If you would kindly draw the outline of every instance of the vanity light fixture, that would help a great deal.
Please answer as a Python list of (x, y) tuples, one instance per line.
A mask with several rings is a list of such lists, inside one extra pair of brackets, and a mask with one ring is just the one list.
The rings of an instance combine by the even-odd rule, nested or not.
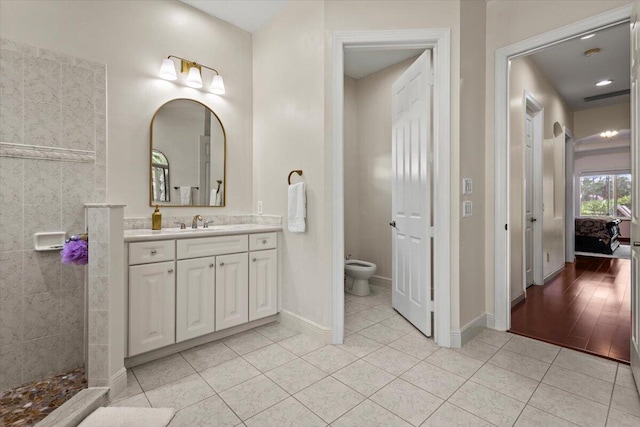
[(600, 135), (601, 137), (609, 139), (617, 135), (618, 133), (618, 131), (614, 130), (609, 130), (602, 132)]
[(600, 81), (595, 84), (598, 87), (607, 86), (613, 83), (613, 80), (607, 79)]
[(210, 92), (220, 95), (225, 94), (225, 88), (222, 76), (219, 73), (216, 69), (173, 55), (170, 55), (162, 61), (160, 72), (160, 77), (164, 79), (173, 81), (177, 80), (177, 76), (175, 64), (172, 58), (179, 59), (181, 62), (181, 71), (183, 74), (187, 74), (186, 85), (193, 88), (203, 88), (202, 75), (202, 68), (209, 69), (215, 73), (210, 84)]

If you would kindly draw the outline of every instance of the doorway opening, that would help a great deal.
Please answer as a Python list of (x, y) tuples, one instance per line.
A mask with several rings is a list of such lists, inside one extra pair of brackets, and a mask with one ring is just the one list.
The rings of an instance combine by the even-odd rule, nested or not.
[[(536, 38), (497, 52), (497, 64), (504, 60), (508, 65), (505, 75), (507, 87), (497, 80), (501, 71), (497, 65), (496, 94), (504, 88), (505, 106), (496, 97), (496, 114), (504, 114), (508, 121), (506, 129), (497, 125), (496, 157), (497, 175), (503, 170), (501, 162), (506, 162), (505, 182), (496, 182), (497, 221), (504, 220), (506, 233), (496, 234), (496, 326), (515, 333), (570, 348), (626, 362), (630, 361), (631, 306), (630, 250), (619, 242), (630, 235), (628, 229), (619, 225), (631, 220), (631, 138), (629, 62), (630, 58), (628, 10), (620, 10)], [(535, 112), (541, 117), (541, 147), (536, 151)], [(500, 259), (499, 253), (506, 255), (506, 262)]]
[[(404, 289), (405, 296), (421, 301), (421, 314), (431, 322), (433, 310), (433, 335), (437, 344), (448, 347), (450, 342), (449, 249), (449, 116), (449, 79), (450, 29), (411, 30), (333, 33), (333, 187), (334, 195), (333, 218), (333, 294), (334, 298), (333, 343), (342, 344), (345, 335), (362, 326), (362, 320), (375, 321), (364, 318), (385, 314), (372, 310), (359, 320), (354, 318), (345, 320), (345, 316), (367, 304), (354, 299), (368, 297), (347, 296), (353, 303), (348, 304), (345, 313), (345, 260), (350, 251), (345, 252), (345, 244), (353, 246), (352, 206), (344, 204), (349, 192), (353, 190), (352, 169), (346, 163), (351, 153), (344, 136), (349, 127), (345, 117), (345, 99), (349, 97), (349, 82), (345, 83), (345, 53), (359, 55), (364, 52), (385, 51), (389, 53), (414, 50), (410, 58), (423, 53), (418, 59), (428, 56), (428, 64), (432, 71), (422, 75), (420, 79), (409, 79), (405, 93), (427, 93), (427, 86), (433, 98), (424, 101), (433, 114), (428, 134), (431, 141), (439, 141), (433, 147), (432, 156), (428, 157), (424, 151), (419, 151), (425, 157), (419, 163), (432, 174), (435, 184), (432, 189), (434, 203), (421, 210), (430, 221), (424, 229), (422, 252), (416, 251), (413, 266), (431, 264), (430, 250), (432, 244), (439, 245), (440, 251), (433, 254), (433, 273), (422, 271), (419, 278), (420, 288)], [(370, 247), (375, 243), (359, 243), (367, 246), (360, 255), (357, 242), (354, 253), (361, 258), (369, 258), (367, 250), (385, 252), (380, 259), (381, 273), (391, 277), (378, 276), (373, 278), (373, 298), (384, 303), (386, 314), (395, 314), (391, 308), (392, 290), (398, 281), (393, 276), (393, 265), (400, 257), (389, 256), (393, 249), (388, 246)], [(371, 174), (379, 173), (380, 182), (392, 183), (393, 171), (398, 169), (392, 158), (391, 131), (387, 136), (387, 154), (382, 153), (379, 159), (383, 167), (375, 168), (375, 161), (366, 168), (372, 167)], [(376, 233), (397, 238), (398, 221), (395, 230), (388, 226), (393, 224), (391, 204), (387, 210), (383, 205), (379, 207), (385, 219), (362, 218), (356, 211), (357, 220), (373, 221)], [(391, 87), (389, 87), (387, 117), (391, 115)], [(377, 329), (385, 330), (390, 325), (378, 325)], [(353, 276), (347, 284), (349, 290), (353, 285)], [(406, 72), (414, 67), (408, 60)], [(410, 228), (403, 224), (401, 230), (406, 232)], [(418, 80), (422, 87), (413, 87)], [(401, 100), (406, 95), (399, 95), (396, 100)], [(431, 330), (428, 325), (423, 332)], [(417, 298), (416, 291), (422, 292)], [(421, 134), (426, 131), (421, 126)]]

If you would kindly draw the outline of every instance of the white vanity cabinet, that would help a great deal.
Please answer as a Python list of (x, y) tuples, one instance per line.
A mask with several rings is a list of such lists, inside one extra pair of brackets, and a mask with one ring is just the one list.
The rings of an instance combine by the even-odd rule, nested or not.
[(200, 337), (277, 314), (278, 306), (277, 232), (265, 233), (218, 235), (198, 237), (176, 237), (128, 243), (129, 271), (128, 282), (129, 290), (128, 357), (134, 356), (174, 344)]
[(255, 320), (272, 315), (277, 313), (277, 249), (257, 251), (250, 253), (249, 274), (249, 321)]
[(161, 347), (175, 343), (175, 261), (129, 266), (129, 354), (140, 354)]
[(216, 280), (216, 257), (201, 258), (182, 260), (177, 261), (176, 304), (176, 343), (215, 331), (215, 308)]
[(249, 275), (248, 268), (248, 256), (246, 252), (238, 254), (218, 256), (217, 259), (216, 276), (217, 280), (216, 289), (216, 329), (220, 330), (245, 323), (249, 322), (249, 292), (248, 279)]

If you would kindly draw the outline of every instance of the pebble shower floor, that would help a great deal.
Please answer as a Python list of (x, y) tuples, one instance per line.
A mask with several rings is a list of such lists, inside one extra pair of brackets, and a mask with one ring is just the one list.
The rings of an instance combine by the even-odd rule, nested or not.
[(0, 393), (0, 425), (10, 427), (20, 427), (33, 426), (43, 419), (54, 410), (70, 399), (81, 390), (88, 387), (84, 368), (79, 368), (72, 371), (26, 384)]

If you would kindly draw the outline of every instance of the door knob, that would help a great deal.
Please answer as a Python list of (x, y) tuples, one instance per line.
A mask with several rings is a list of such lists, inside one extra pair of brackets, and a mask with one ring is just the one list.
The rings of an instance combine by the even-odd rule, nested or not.
[(390, 226), (396, 228), (396, 223), (397, 222), (393, 221), (389, 223)]
[(538, 220), (535, 218), (531, 218), (531, 222), (535, 222)]

